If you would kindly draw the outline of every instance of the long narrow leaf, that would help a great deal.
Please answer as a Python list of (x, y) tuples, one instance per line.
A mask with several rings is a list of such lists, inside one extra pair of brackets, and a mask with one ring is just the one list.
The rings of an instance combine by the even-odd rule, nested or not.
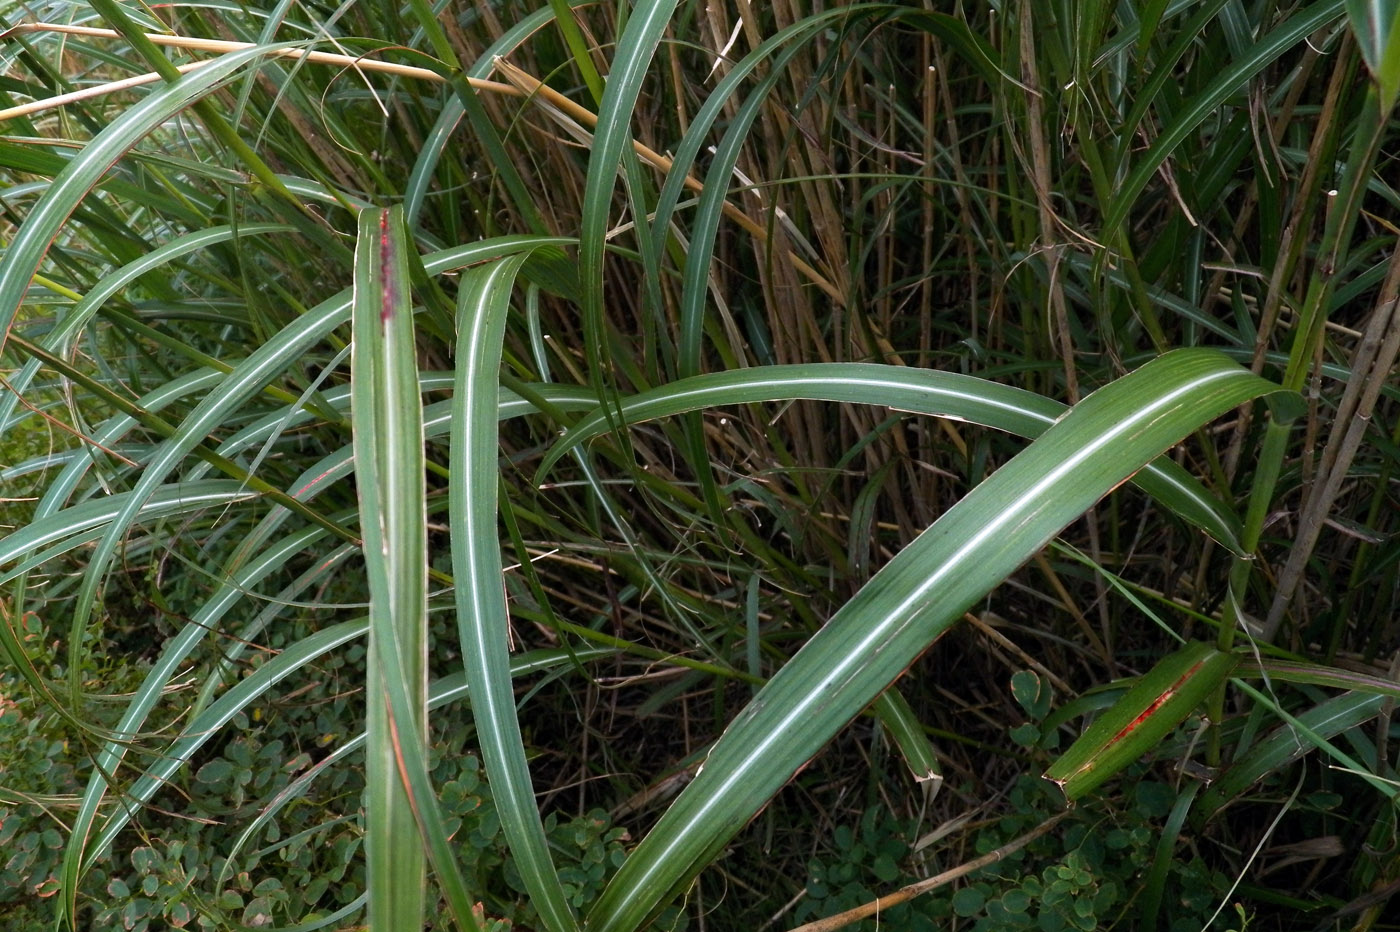
[(219, 83), (279, 46), (261, 48), (251, 48), (222, 56), (147, 95), (110, 124), (85, 146), (81, 155), (72, 159), (50, 186), (44, 197), (32, 208), (0, 261), (0, 349), (29, 285), (64, 222), (113, 164), (148, 133), (216, 87)]
[(1211, 818), (1256, 782), (1316, 750), (1322, 750), (1326, 740), (1348, 729), (1356, 727), (1378, 715), (1387, 701), (1385, 697), (1373, 693), (1349, 692), (1327, 700), (1285, 720), (1284, 724), (1259, 741), (1228, 768), (1201, 797), (1195, 817), (1203, 821)]
[(1263, 38), (1241, 59), (1220, 73), (1209, 86), (1192, 100), (1153, 141), (1129, 176), (1116, 187), (1114, 199), (1102, 224), (1102, 229), (1115, 235), (1118, 228), (1125, 222), (1133, 204), (1163, 163), (1182, 142), (1226, 100), (1239, 92), (1248, 80), (1306, 37), (1342, 14), (1341, 0), (1323, 0), (1299, 11)]
[(612, 197), (624, 150), (630, 147), (631, 135), (629, 124), (649, 64), (678, 0), (643, 0), (633, 6), (619, 40), (598, 113), (583, 196), (579, 255), (582, 314), (586, 337), (586, 349), (595, 386), (606, 384), (601, 362), (607, 341), (604, 324), (603, 287), (604, 258)]
[[(915, 413), (959, 419), (1029, 438), (1038, 437), (1069, 410), (1064, 404), (1027, 391), (956, 373), (863, 363), (817, 363), (774, 366), (696, 376), (622, 399), (612, 417), (627, 424), (716, 406), (801, 399), (873, 404)], [(1174, 461), (1160, 457), (1134, 476), (1133, 482), (1220, 542), (1238, 552), (1239, 518)], [(573, 446), (609, 431), (607, 416), (600, 409), (580, 419), (546, 454), (536, 474), (536, 483)]]
[[(427, 575), (424, 444), (406, 256), (399, 213), (385, 210), (361, 211), (355, 258), (352, 372), (352, 424), (364, 554), (370, 593), (370, 639), (367, 673), (366, 845), (370, 927), (376, 929), (417, 929), (424, 923), (426, 863), (410, 792), (401, 774), (404, 743), (427, 744)], [(391, 703), (390, 680), (401, 684), (408, 701), (406, 708)]]
[(452, 559), (463, 661), (473, 696), (472, 708), (488, 779), (517, 868), (544, 923), (553, 932), (573, 932), (578, 928), (551, 860), (530, 777), (510, 679), (509, 620), (501, 578), (502, 560), (497, 528), (498, 456), (497, 402), (501, 354), (512, 286), (528, 255), (523, 253), (474, 271), (461, 282), (458, 313), (457, 373), (451, 443), (449, 507), (452, 527)]
[(1089, 396), (1022, 453), (994, 473), (895, 557), (820, 630), (740, 713), (710, 753), (702, 770), (633, 853), (588, 916), (590, 932), (629, 932), (678, 894), (795, 772), (886, 687), (968, 608), (1096, 501), (1181, 437), (1218, 415), (1277, 388), (1207, 349), (1172, 352)]

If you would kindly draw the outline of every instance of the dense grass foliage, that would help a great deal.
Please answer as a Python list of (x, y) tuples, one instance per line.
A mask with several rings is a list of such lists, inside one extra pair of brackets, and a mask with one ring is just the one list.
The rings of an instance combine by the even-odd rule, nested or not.
[(1400, 688), (1397, 354), (1400, 342), (1394, 106), (1400, 86), (1400, 22), (1394, 2), (746, 3), (690, 0), (131, 5), (58, 1), (5, 9), (0, 142), (0, 928), (435, 928), (632, 932), (639, 929), (1392, 929), (1400, 876), (1392, 706)]

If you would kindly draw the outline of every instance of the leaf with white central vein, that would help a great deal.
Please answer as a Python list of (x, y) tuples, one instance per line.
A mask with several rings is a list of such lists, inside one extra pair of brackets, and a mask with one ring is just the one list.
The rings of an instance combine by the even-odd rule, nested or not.
[(892, 560), (834, 616), (750, 702), (715, 745), (696, 779), (685, 789), (612, 880), (588, 916), (589, 932), (631, 932), (680, 893), (723, 847), (815, 753), (895, 679), (970, 607), (1084, 511), (1172, 444), (1216, 416), (1278, 388), (1211, 350), (1186, 350), (1169, 353), (1087, 397), (1020, 454), (990, 476)]
[[(545, 455), (534, 479), (538, 485), (550, 468), (575, 445), (610, 431), (614, 423), (627, 424), (718, 406), (803, 399), (880, 405), (902, 411), (958, 419), (1033, 439), (1039, 436), (1069, 410), (1064, 404), (1028, 391), (971, 376), (934, 370), (866, 363), (813, 363), (770, 366), (714, 373), (685, 378), (620, 400), (610, 419), (600, 408), (579, 420)], [(1178, 464), (1161, 456), (1133, 476), (1134, 483), (1162, 503), (1173, 514), (1196, 525), (1235, 553), (1240, 553), (1238, 517)]]
[(476, 268), (463, 276), (458, 296), (456, 369), (450, 449), (449, 507), (452, 529), (451, 546), (459, 631), (465, 672), (472, 691), (472, 707), (487, 777), (517, 870), (545, 927), (554, 932), (576, 932), (578, 926), (552, 861), (536, 802), (518, 719), (510, 671), (508, 615), (502, 578), (502, 559), (498, 533), (499, 434), (498, 415), (501, 356), (512, 287), (529, 253), (523, 253)]

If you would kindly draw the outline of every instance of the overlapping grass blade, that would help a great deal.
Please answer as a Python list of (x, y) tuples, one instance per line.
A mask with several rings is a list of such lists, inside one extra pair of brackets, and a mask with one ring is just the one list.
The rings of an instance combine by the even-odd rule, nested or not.
[(1211, 818), (1255, 783), (1314, 750), (1328, 750), (1327, 739), (1363, 724), (1379, 714), (1388, 699), (1375, 693), (1349, 692), (1316, 704), (1294, 716), (1286, 716), (1283, 724), (1255, 744), (1237, 760), (1201, 795), (1194, 817), (1204, 821)]
[[(416, 810), (424, 805), (410, 794), (404, 761), (406, 745), (427, 745), (427, 560), (424, 443), (411, 299), (400, 211), (368, 210), (361, 212), (355, 255), (352, 373), (352, 422), (364, 557), (370, 593), (370, 648), (366, 675), (367, 739), (366, 845), (370, 927), (378, 929), (422, 927), (425, 910), (426, 864)], [(399, 705), (391, 697), (401, 692), (407, 701)]]
[[(435, 170), (447, 150), (448, 140), (466, 113), (461, 96), (454, 96), (445, 103), (427, 138), (406, 185), (404, 204), (409, 225), (416, 225)], [(497, 57), (506, 57), (516, 50), (527, 38), (547, 25), (555, 16), (551, 6), (542, 6), (513, 23), (466, 71), (466, 77), (482, 79), (491, 73)], [(590, 5), (593, 0), (569, 0), (570, 7)]]
[(634, 5), (617, 44), (595, 127), (583, 197), (579, 250), (581, 305), (586, 337), (585, 344), (593, 384), (599, 389), (610, 381), (603, 369), (604, 354), (608, 344), (603, 293), (604, 285), (604, 262), (612, 200), (619, 166), (623, 164), (623, 152), (631, 147), (632, 136), (629, 125), (644, 78), (677, 0), (645, 0)]
[[(361, 749), (366, 741), (366, 734), (362, 732), (334, 746), (326, 757), (294, 780), (263, 808), (245, 828), (233, 845), (224, 873), (230, 870), (238, 850), (257, 836), (260, 830), (273, 821), (278, 811), (305, 793), (313, 780), (327, 769)], [(582, 647), (569, 650), (549, 650), (531, 651), (511, 658), (512, 679), (587, 662), (616, 654), (616, 649), (603, 647)], [(430, 683), (427, 706), (430, 711), (470, 699), (465, 673), (457, 673)], [(231, 689), (219, 702), (228, 706), (210, 707), (208, 714), (210, 722), (227, 716), (252, 700), (250, 694), (234, 697)], [(170, 755), (184, 761), (199, 745), (182, 743), (171, 750)], [(131, 789), (131, 797), (143, 802), (146, 784), (139, 783)], [(191, 729), (190, 740), (202, 742), (205, 734)], [(163, 764), (161, 770), (174, 770), (178, 763)], [(358, 623), (362, 634), (368, 630), (368, 621)], [(158, 781), (163, 774), (153, 770), (148, 775)]]
[[(109, 789), (101, 774), (114, 772), (126, 756), (128, 740), (141, 730), (160, 695), (200, 643), (217, 630), (224, 615), (263, 580), (327, 535), (321, 528), (308, 528), (271, 543), (270, 538), (291, 514), (274, 509), (249, 534), (226, 570), (232, 576), (205, 601), (187, 626), (169, 642), (125, 710), (116, 734), (123, 739), (106, 745), (98, 759), (99, 769), (90, 782), (75, 819), (75, 840), (84, 838)], [(227, 691), (211, 702), (214, 691), (222, 685), (216, 672), (209, 677), (193, 707), (193, 721), (183, 737), (166, 749), (160, 763), (125, 793), (135, 802), (146, 802), (172, 772), (250, 702), (294, 669), (299, 654), (284, 652), (253, 675), (239, 681), (241, 691)], [(57, 540), (40, 555), (43, 561), (94, 539), (122, 511), (128, 492), (73, 505), (0, 541), (0, 566)], [(156, 490), (138, 514), (143, 521), (198, 508), (223, 506), (255, 497), (238, 483), (230, 480), (197, 480)], [(291, 486), (298, 498), (312, 498), (351, 473), (353, 463), (349, 446), (310, 466)], [(124, 806), (100, 831), (101, 842), (90, 848), (75, 843), (69, 854), (74, 878), (98, 857), (133, 813)], [(142, 401), (155, 407), (217, 381), (217, 373), (206, 373), (172, 382)], [(596, 404), (587, 389), (545, 386), (541, 391), (563, 409), (584, 410)], [(257, 442), (282, 416), (277, 414), (231, 438), (220, 448), (233, 456), (241, 446)], [(451, 400), (433, 405), (424, 416), (427, 436), (446, 434), (452, 413)], [(536, 410), (530, 403), (504, 392), (497, 406), (497, 418), (515, 417)], [(225, 649), (224, 662), (234, 661), (256, 629), (240, 630), (238, 641)], [(328, 395), (335, 407), (348, 406), (351, 388), (343, 385)], [(299, 581), (303, 586), (317, 582), (329, 565), (324, 561)], [(419, 382), (422, 387), (446, 387), (450, 378), (426, 376)], [(111, 433), (115, 437), (134, 423), (121, 415)], [(580, 656), (615, 652), (615, 648), (579, 648)], [(513, 662), (512, 676), (534, 669)], [(38, 674), (26, 662), (18, 667)], [(37, 687), (43, 692), (45, 683), (36, 678)], [(20, 651), (18, 640), (7, 646)], [(312, 415), (299, 411), (297, 419)]]
[(971, 605), (1101, 497), (1187, 433), (1232, 408), (1278, 389), (1210, 350), (1172, 352), (1092, 394), (1020, 454), (989, 477), (892, 560), (826, 623), (734, 720), (709, 755), (702, 770), (630, 856), (589, 914), (590, 932), (631, 932), (681, 891), (812, 755), (883, 690)]
[(1108, 204), (1102, 227), (1114, 239), (1137, 199), (1163, 163), (1181, 142), (1259, 71), (1326, 24), (1335, 20), (1342, 14), (1342, 0), (1323, 0), (1297, 12), (1257, 42), (1245, 57), (1233, 63), (1216, 77), (1209, 87), (1193, 98), (1156, 137), (1147, 151), (1141, 154), (1128, 177), (1116, 186), (1113, 203)]
[[(224, 225), (194, 232), (165, 243), (138, 259), (107, 275), (84, 296), (39, 342), (51, 352), (61, 353), (91, 320), (103, 303), (141, 276), (153, 271), (178, 258), (230, 240), (236, 236), (250, 236), (291, 230), (288, 226), (280, 224), (249, 224), (240, 228)], [(6, 423), (12, 415), (21, 393), (28, 387), (41, 366), (38, 360), (31, 359), (20, 371), (8, 377), (11, 390), (0, 395), (0, 424)]]
[(266, 54), (272, 48), (252, 48), (220, 57), (177, 80), (152, 92), (117, 118), (83, 148), (54, 180), (42, 199), (31, 209), (0, 260), (0, 348), (33, 277), (37, 273), (50, 246), (65, 221), (107, 171), (138, 142), (172, 116)]
[(499, 442), (496, 413), (501, 354), (512, 288), (528, 254), (522, 253), (472, 271), (463, 281), (459, 292), (457, 361), (451, 445), (449, 504), (452, 529), (452, 559), (463, 661), (473, 696), (472, 709), (488, 779), (499, 805), (502, 827), (531, 900), (551, 932), (574, 932), (578, 927), (552, 863), (535, 799), (511, 686), (509, 654), (509, 616), (501, 580), (502, 563), (497, 524)]
[[(349, 321), (350, 295), (347, 290), (308, 310), (256, 349), (192, 410), (158, 449), (133, 489), (125, 510), (114, 519), (99, 542), (86, 569), (77, 606), (70, 627), (77, 632), (86, 627), (102, 579), (143, 498), (165, 480), (178, 463), (226, 418), (228, 414), (299, 360), (305, 352), (333, 329)], [(503, 237), (447, 250), (425, 257), (424, 264), (430, 274), (500, 255), (542, 242), (538, 238)], [(74, 678), (81, 672), (75, 668), (69, 672)], [(556, 245), (567, 240), (544, 240)]]
[(255, 674), (242, 679), (192, 721), (182, 737), (171, 745), (163, 756), (131, 784), (121, 805), (101, 827), (83, 859), (84, 867), (101, 857), (138, 810), (137, 806), (148, 801), (197, 750), (220, 733), (232, 718), (281, 681), (300, 671), (319, 657), (366, 634), (370, 628), (367, 618), (339, 623), (300, 639), (259, 667)]
[[(613, 416), (618, 423), (627, 424), (718, 406), (801, 399), (870, 404), (916, 413), (965, 420), (1028, 438), (1038, 437), (1069, 410), (1064, 404), (1021, 389), (955, 373), (864, 363), (816, 363), (774, 366), (700, 375), (621, 399)], [(1192, 522), (1232, 550), (1239, 551), (1240, 521), (1233, 511), (1172, 460), (1159, 457), (1134, 476), (1133, 481), (1183, 519)], [(580, 419), (545, 455), (535, 477), (537, 483), (571, 447), (608, 432), (608, 415), (599, 409)]]

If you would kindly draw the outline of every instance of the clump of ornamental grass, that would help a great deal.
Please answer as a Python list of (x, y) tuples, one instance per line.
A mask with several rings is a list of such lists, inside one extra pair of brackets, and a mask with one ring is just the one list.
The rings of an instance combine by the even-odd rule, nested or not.
[(97, 0), (6, 10), (0, 451), (9, 490), (0, 565), (8, 724), (0, 840), (20, 840), (0, 880), (69, 925), (493, 927), (509, 919), (555, 932), (900, 922), (911, 928), (1155, 928), (1208, 921), (1231, 902), (1240, 925), (1380, 924), (1400, 866), (1393, 856), (1394, 524), (1395, 192), (1387, 180), (1400, 44), (1393, 15), (1372, 4), (955, 7), (540, 3), (138, 8)]

